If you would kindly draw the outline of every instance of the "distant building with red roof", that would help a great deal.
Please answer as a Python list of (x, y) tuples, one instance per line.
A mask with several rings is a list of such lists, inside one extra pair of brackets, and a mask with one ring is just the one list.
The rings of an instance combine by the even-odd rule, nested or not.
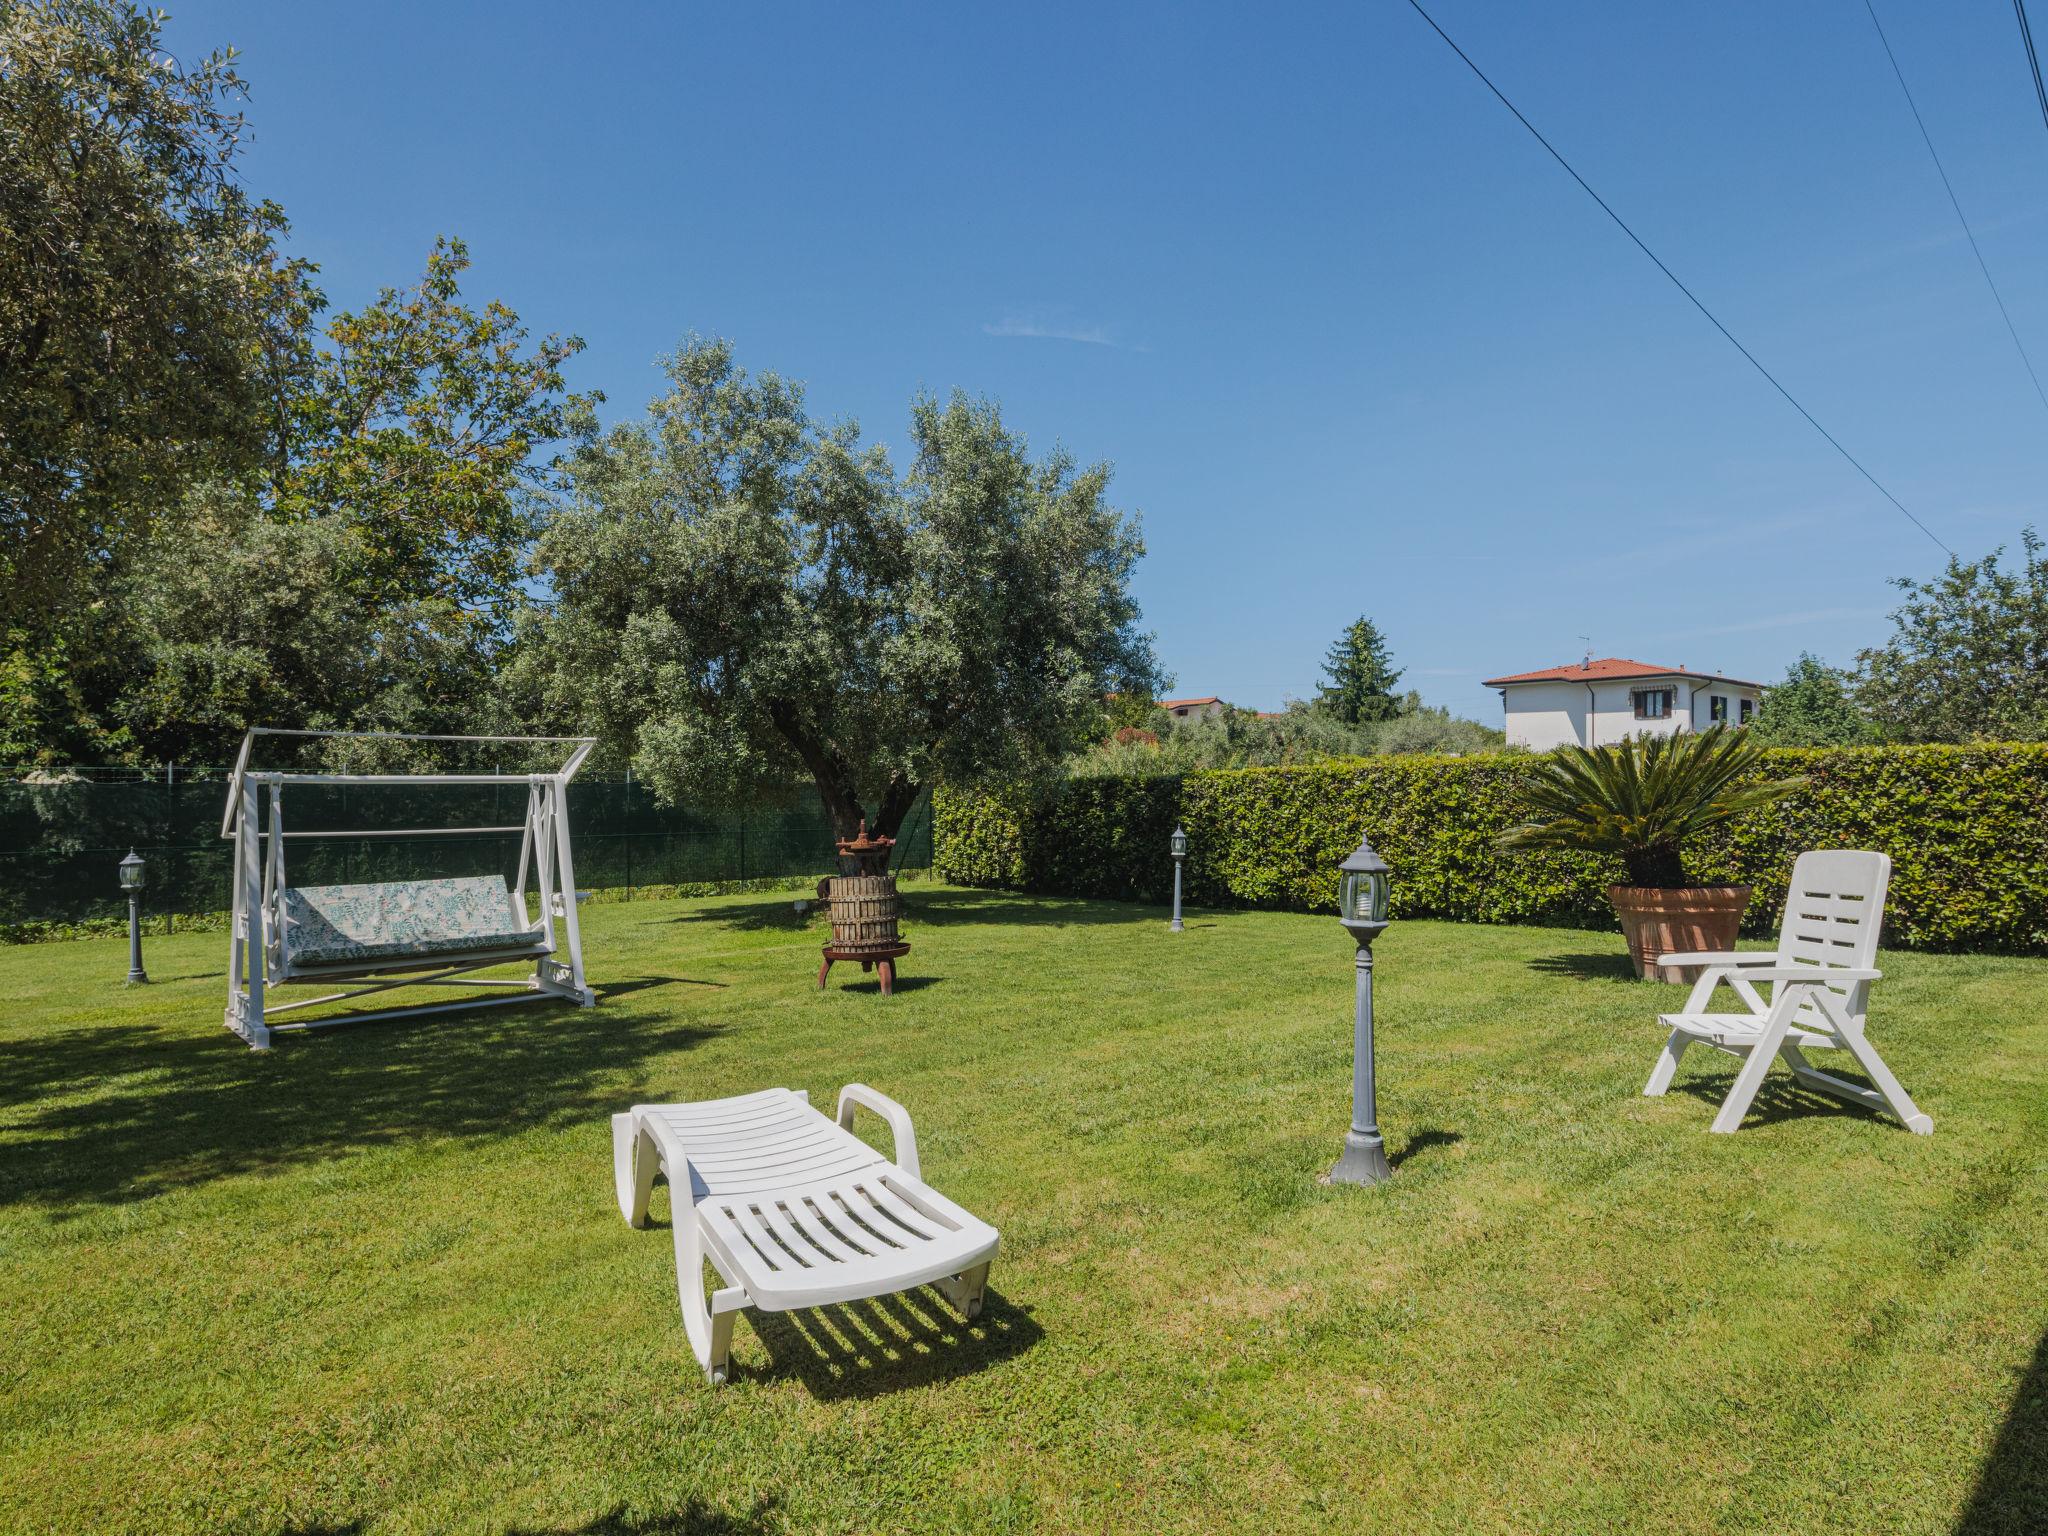
[(1625, 659), (1588, 657), (1581, 662), (1488, 678), (1484, 685), (1501, 690), (1507, 743), (1544, 751), (1566, 743), (1587, 746), (1612, 744), (1629, 736), (1703, 730), (1716, 723), (1748, 724), (1761, 702), (1763, 685), (1718, 674)]
[(1220, 698), (1213, 696), (1159, 700), (1158, 707), (1166, 711), (1176, 719), (1195, 719), (1219, 716), (1225, 712), (1226, 706)]

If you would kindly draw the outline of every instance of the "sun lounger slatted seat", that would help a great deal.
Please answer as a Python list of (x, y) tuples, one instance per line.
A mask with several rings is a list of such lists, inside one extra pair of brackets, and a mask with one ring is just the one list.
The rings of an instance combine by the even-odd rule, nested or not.
[[(837, 1123), (816, 1112), (803, 1092), (780, 1089), (697, 1103), (640, 1105), (612, 1117), (616, 1191), (621, 1212), (631, 1227), (645, 1227), (656, 1177), (669, 1180), (679, 1299), (692, 1351), (714, 1385), (727, 1377), (733, 1317), (743, 1307), (782, 1311), (875, 1297), (930, 1283), (971, 1320), (979, 1314), (999, 1233), (921, 1181), (911, 1117), (897, 1101), (857, 1083), (840, 1092)], [(855, 1107), (866, 1106), (886, 1118), (895, 1137), (893, 1162), (850, 1133)], [(706, 1259), (725, 1283), (707, 1299), (702, 1282)]]

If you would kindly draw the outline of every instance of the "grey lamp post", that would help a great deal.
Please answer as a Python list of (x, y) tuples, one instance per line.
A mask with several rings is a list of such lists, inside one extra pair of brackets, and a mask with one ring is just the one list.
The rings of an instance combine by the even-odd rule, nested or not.
[(127, 893), (129, 905), (130, 966), (126, 980), (130, 983), (144, 983), (149, 981), (142, 964), (139, 918), (139, 900), (145, 881), (145, 861), (132, 849), (118, 866), (120, 886)]
[(1363, 837), (1359, 848), (1340, 864), (1339, 917), (1356, 945), (1354, 1072), (1352, 1121), (1341, 1156), (1329, 1176), (1331, 1183), (1378, 1184), (1392, 1176), (1376, 1116), (1372, 980), (1372, 942), (1388, 927), (1387, 910), (1389, 869)]
[(1178, 823), (1170, 839), (1170, 849), (1174, 864), (1173, 913), (1170, 928), (1171, 932), (1183, 932), (1184, 928), (1181, 912), (1182, 870), (1188, 847), (1188, 837)]

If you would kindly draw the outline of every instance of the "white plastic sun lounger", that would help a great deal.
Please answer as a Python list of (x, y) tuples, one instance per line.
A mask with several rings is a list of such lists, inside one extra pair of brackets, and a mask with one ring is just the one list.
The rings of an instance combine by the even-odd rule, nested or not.
[[(696, 1103), (640, 1105), (612, 1117), (617, 1198), (628, 1225), (645, 1228), (655, 1176), (670, 1180), (679, 1300), (694, 1355), (714, 1385), (726, 1381), (734, 1313), (747, 1306), (783, 1311), (875, 1297), (931, 1284), (970, 1320), (979, 1315), (999, 1233), (921, 1182), (911, 1116), (897, 1101), (861, 1084), (848, 1084), (839, 1095), (836, 1124), (812, 1108), (805, 1092), (779, 1089)], [(855, 1106), (866, 1106), (887, 1120), (895, 1138), (892, 1162), (850, 1133)], [(705, 1297), (702, 1268), (708, 1258), (724, 1285)]]

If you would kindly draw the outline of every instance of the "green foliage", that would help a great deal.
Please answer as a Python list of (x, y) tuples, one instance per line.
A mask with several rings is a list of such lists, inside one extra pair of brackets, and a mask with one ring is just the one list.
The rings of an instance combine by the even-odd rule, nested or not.
[(1419, 753), (1458, 755), (1502, 751), (1505, 743), (1505, 731), (1474, 721), (1452, 716), (1448, 708), (1425, 706), (1413, 691), (1403, 699), (1401, 711), (1396, 717), (1364, 726), (1361, 750), (1365, 755)]
[(487, 627), (445, 596), (393, 594), (385, 581), (389, 570), (361, 524), (339, 517), (287, 523), (267, 516), (242, 493), (220, 487), (195, 497), (188, 523), (161, 534), (120, 591), (136, 640), (114, 707), (115, 717), (151, 761), (225, 763), (248, 724), (405, 731), (470, 729), (486, 724), (496, 653)]
[(1908, 741), (2037, 740), (2048, 738), (2048, 560), (2042, 541), (2031, 528), (2022, 532), (2024, 559), (2018, 571), (2001, 567), (2002, 548), (1973, 563), (1952, 558), (1942, 577), (1924, 583), (1902, 578), (1894, 582), (1907, 599), (1892, 615), (1895, 631), (1887, 644), (1861, 653), (1858, 700), (1887, 739)]
[(1781, 683), (1769, 689), (1749, 733), (1759, 745), (1784, 747), (1865, 745), (1876, 741), (1875, 728), (1857, 705), (1851, 691), (1851, 678), (1808, 653), (1802, 653)]
[(307, 285), (312, 268), (277, 254), (286, 225), (280, 209), (247, 196), (235, 174), (245, 126), (234, 104), (244, 90), (230, 49), (181, 63), (164, 46), (161, 15), (117, 0), (13, 0), (0, 6), (0, 636), (32, 671), (60, 634), (73, 658), (79, 653), (78, 615), (99, 595), (92, 589), (196, 477), (247, 470), (276, 450), (275, 365), (317, 294)]
[(1207, 769), (1282, 766), (1377, 754), (1414, 752), (1458, 754), (1501, 750), (1503, 732), (1451, 716), (1447, 709), (1424, 707), (1412, 692), (1403, 702), (1403, 712), (1392, 719), (1351, 726), (1317, 706), (1294, 702), (1286, 711), (1267, 715), (1231, 708), (1216, 716), (1154, 722), (1158, 741), (1108, 739), (1067, 760), (1066, 771), (1073, 776), (1145, 776)]
[[(1149, 778), (1077, 794), (1080, 781), (983, 793), (944, 789), (935, 799), (934, 867), (943, 879), (1069, 896), (1123, 891), (1150, 902), (1166, 899), (1172, 876), (1164, 838), (1178, 818), (1190, 833), (1190, 898), (1206, 904), (1322, 911), (1335, 904), (1336, 866), (1365, 833), (1394, 869), (1392, 903), (1397, 916), (1613, 927), (1604, 889), (1626, 875), (1617, 855), (1539, 848), (1499, 849), (1498, 837), (1517, 821), (1546, 760), (1532, 755), (1501, 754), (1454, 759), (1414, 756)], [(2026, 952), (2048, 951), (2048, 745), (1767, 750), (1752, 769), (1758, 780), (1800, 778), (1797, 791), (1702, 831), (1682, 846), (1687, 868), (1702, 883), (1754, 885), (1747, 927), (1758, 934), (1774, 928), (1793, 859), (1806, 848), (1877, 848), (1894, 858), (1887, 942), (1919, 947)]]
[(749, 378), (724, 342), (692, 341), (665, 363), (672, 385), (647, 418), (590, 439), (571, 465), (573, 497), (540, 546), (559, 599), (547, 653), (534, 652), (535, 696), (588, 701), (587, 716), (666, 797), (708, 802), (740, 800), (795, 774), (808, 775), (844, 836), (865, 816), (875, 832), (894, 833), (923, 786), (939, 775), (967, 783), (999, 766), (1048, 766), (1101, 726), (1105, 693), (1150, 691), (1155, 669), (1127, 584), (1142, 547), (1135, 524), (1107, 502), (1108, 468), (1081, 468), (1059, 451), (1035, 461), (989, 402), (919, 399), (912, 407), (913, 466), (900, 480), (880, 447), (862, 445), (854, 427), (821, 428), (807, 416), (801, 389), (771, 373)]
[(1798, 787), (1796, 780), (1765, 780), (1758, 775), (1763, 750), (1737, 729), (1722, 724), (1702, 733), (1638, 736), (1607, 747), (1562, 746), (1547, 760), (1526, 793), (1526, 820), (1501, 835), (1503, 848), (1547, 848), (1616, 855), (1623, 861), (1629, 885), (1674, 888), (1689, 885), (1682, 854), (1685, 843), (1737, 816), (1766, 806)]
[(502, 304), (468, 307), (458, 291), (468, 252), (457, 239), (437, 242), (421, 283), (324, 324), (312, 264), (281, 257), (282, 210), (248, 196), (238, 178), (244, 86), (231, 49), (183, 63), (163, 46), (163, 15), (116, 0), (0, 0), (0, 716), (0, 757), (12, 763), (216, 758), (246, 723), (474, 725), (488, 704), (490, 674), (528, 600), (519, 579), (537, 522), (533, 497), (555, 483), (548, 449), (599, 397), (566, 394), (561, 368), (582, 342), (550, 336), (530, 347), (516, 315)]
[(271, 511), (279, 519), (338, 518), (349, 523), (361, 543), (360, 591), (390, 605), (440, 599), (501, 629), (521, 602), (517, 579), (537, 522), (530, 494), (559, 484), (560, 457), (543, 451), (588, 417), (601, 395), (566, 394), (562, 365), (584, 347), (580, 338), (549, 335), (529, 350), (517, 313), (495, 300), (474, 310), (460, 296), (460, 278), (471, 262), (462, 240), (436, 241), (420, 284), (409, 290), (386, 289), (364, 311), (336, 315), (304, 361), (303, 382), (289, 400), (288, 455), (270, 491)]
[(1401, 711), (1401, 702), (1393, 692), (1402, 672), (1392, 666), (1389, 644), (1371, 620), (1361, 615), (1329, 649), (1323, 666), (1327, 682), (1319, 691), (1317, 705), (1343, 723), (1351, 726), (1394, 719)]
[(1150, 689), (1138, 688), (1115, 692), (1107, 696), (1104, 702), (1103, 734), (1108, 737), (1120, 731), (1142, 731), (1158, 735), (1170, 728), (1171, 720), (1160, 707)]

